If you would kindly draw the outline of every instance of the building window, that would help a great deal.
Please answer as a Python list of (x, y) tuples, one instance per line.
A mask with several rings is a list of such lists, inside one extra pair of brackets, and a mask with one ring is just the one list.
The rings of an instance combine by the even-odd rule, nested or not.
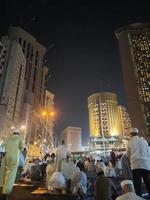
[(27, 47), (26, 46), (26, 41), (24, 39), (23, 44), (23, 48)]
[(33, 52), (33, 45), (31, 48), (30, 61), (34, 60), (33, 59), (33, 55), (34, 57)]
[(29, 50), (31, 45), (32, 44), (28, 43), (27, 48)]
[(38, 51), (36, 51), (36, 59), (38, 56)]
[(22, 43), (22, 38), (20, 36), (19, 41), (20, 46)]
[(35, 84), (36, 76), (36, 72), (37, 68), (34, 68), (34, 74), (33, 81), (32, 92), (34, 92), (35, 88)]

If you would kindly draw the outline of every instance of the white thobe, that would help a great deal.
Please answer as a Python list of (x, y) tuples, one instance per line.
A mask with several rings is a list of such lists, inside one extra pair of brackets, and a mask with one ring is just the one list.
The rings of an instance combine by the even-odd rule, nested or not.
[(131, 166), (131, 168), (132, 170), (137, 169), (143, 169), (150, 170), (150, 153), (148, 144), (146, 140), (141, 138), (138, 136), (133, 136), (128, 143), (127, 148), (127, 154), (129, 158)]
[(136, 195), (135, 192), (129, 192), (127, 193), (122, 195), (116, 198), (116, 200), (145, 200), (139, 196)]
[(19, 162), (19, 158), (20, 152), (21, 151), (23, 147), (23, 143), (19, 135), (11, 135), (13, 136), (8, 137), (4, 143), (2, 144), (4, 145), (6, 150), (6, 154), (4, 158), (3, 159), (3, 164), (1, 168), (0, 175), (0, 186), (3, 187), (2, 191), (3, 192), (1, 193), (8, 194), (12, 191), (13, 185), (15, 180), (18, 167)]
[(67, 155), (67, 149), (65, 145), (61, 145), (57, 148), (56, 153), (56, 170), (59, 171), (61, 170), (61, 163), (63, 159), (66, 159)]

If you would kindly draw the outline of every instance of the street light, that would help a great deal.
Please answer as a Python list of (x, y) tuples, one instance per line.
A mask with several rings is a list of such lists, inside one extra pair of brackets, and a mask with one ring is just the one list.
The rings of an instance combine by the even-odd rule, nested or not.
[(53, 111), (46, 111), (48, 110), (44, 111), (41, 113), (43, 117), (46, 117), (46, 123), (45, 130), (44, 139), (44, 143), (46, 143), (47, 132), (48, 126), (48, 121), (49, 117), (53, 119), (53, 117), (54, 117), (56, 113)]
[(25, 125), (22, 125), (21, 128), (23, 130), (25, 130), (26, 126), (25, 128)]
[(47, 114), (47, 112), (43, 111), (42, 114), (44, 116), (48, 115)]
[(50, 116), (54, 116), (55, 114), (55, 112), (50, 112)]
[(46, 139), (43, 140), (45, 144), (46, 140)]

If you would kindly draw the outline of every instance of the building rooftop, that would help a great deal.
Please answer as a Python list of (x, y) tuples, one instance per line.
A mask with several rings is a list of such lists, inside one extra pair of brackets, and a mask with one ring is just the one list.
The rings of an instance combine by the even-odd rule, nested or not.
[(138, 22), (140, 23), (135, 23), (125, 26), (123, 26), (119, 28), (116, 30), (115, 29), (115, 34), (117, 38), (118, 38), (120, 34), (124, 31), (134, 31), (142, 29), (142, 30), (145, 29), (150, 29), (150, 23), (142, 23)]

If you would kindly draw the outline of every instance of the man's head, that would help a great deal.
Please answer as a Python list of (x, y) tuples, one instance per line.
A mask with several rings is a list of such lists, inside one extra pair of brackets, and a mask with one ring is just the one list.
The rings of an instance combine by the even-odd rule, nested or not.
[(135, 192), (133, 184), (134, 183), (130, 180), (125, 180), (121, 182), (121, 187), (124, 193), (133, 192)]
[(17, 127), (15, 130), (14, 128), (12, 132), (13, 134), (14, 135), (19, 135), (20, 133), (20, 131)]
[(131, 137), (136, 136), (140, 133), (139, 132), (137, 128), (132, 128), (130, 131), (130, 135)]

